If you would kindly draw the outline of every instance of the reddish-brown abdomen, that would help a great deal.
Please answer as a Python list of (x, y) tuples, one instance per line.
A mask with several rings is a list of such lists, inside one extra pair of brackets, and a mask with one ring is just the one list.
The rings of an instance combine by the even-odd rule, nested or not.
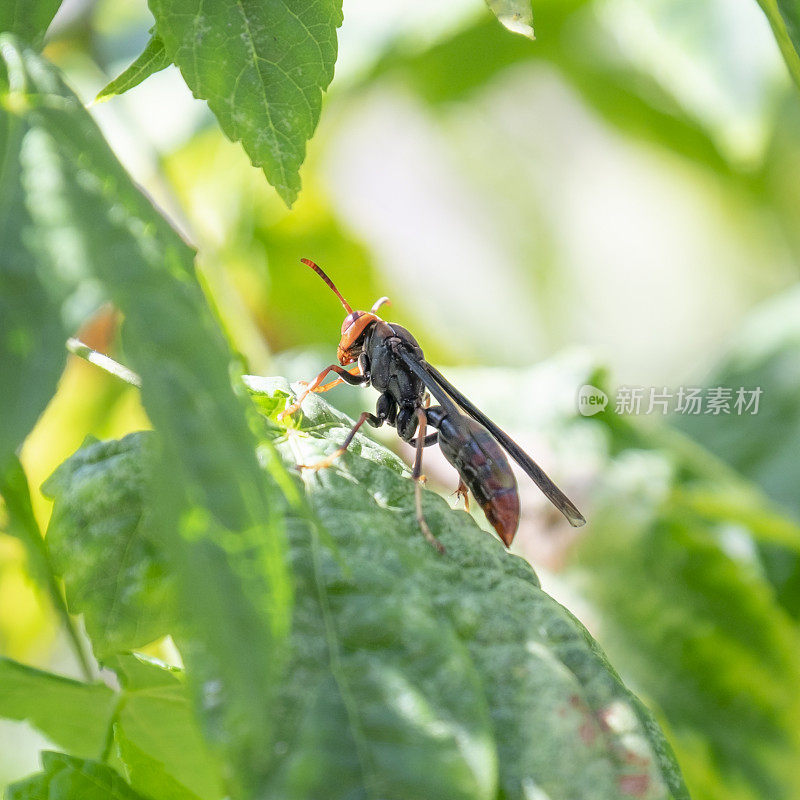
[(510, 546), (517, 530), (520, 514), (520, 507), (516, 481), (507, 459), (501, 447), (485, 428), (470, 418), (463, 415), (445, 414), (440, 408), (429, 410), (430, 422), (438, 427), (440, 448), (448, 460), (456, 469), (506, 546)]
[(520, 512), (519, 496), (515, 487), (494, 494), (481, 506), (488, 520), (494, 527), (506, 547), (510, 547), (518, 527)]

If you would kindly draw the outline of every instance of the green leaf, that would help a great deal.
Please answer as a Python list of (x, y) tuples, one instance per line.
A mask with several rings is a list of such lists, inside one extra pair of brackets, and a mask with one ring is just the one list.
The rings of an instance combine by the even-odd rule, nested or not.
[[(337, 659), (331, 664), (341, 692), (352, 699), (346, 708), (369, 719), (371, 684), (363, 682), (365, 673), (389, 682), (401, 663), (407, 684), (421, 686), (438, 715), (462, 715), (475, 703), (463, 689), (426, 691), (425, 663), (404, 663), (391, 651), (394, 641), (415, 653), (414, 638), (425, 637), (426, 613), (434, 618), (440, 642), (460, 641), (480, 678), (493, 729), (502, 797), (525, 798), (538, 791), (549, 798), (616, 798), (629, 794), (650, 797), (688, 797), (673, 755), (650, 716), (622, 684), (582, 625), (540, 589), (537, 578), (527, 563), (506, 553), (501, 544), (476, 526), (471, 516), (451, 510), (443, 500), (426, 491), (424, 506), (427, 522), (448, 549), (445, 557), (438, 556), (421, 535), (414, 516), (413, 491), (407, 468), (373, 441), (359, 436), (349, 452), (330, 469), (306, 475), (305, 483), (313, 508), (332, 540), (311, 534), (313, 573), (295, 557), (297, 611), (292, 633), (307, 640), (297, 647), (308, 661), (288, 673), (297, 680), (287, 707), (297, 709), (299, 696), (324, 658), (303, 628), (318, 623), (320, 612), (307, 599), (315, 590), (327, 615), (326, 635), (333, 638)], [(322, 698), (304, 712), (309, 715), (297, 738), (298, 750), (288, 756), (287, 774), (309, 774), (296, 765), (318, 764), (326, 751), (329, 759), (319, 765), (320, 781), (338, 765), (345, 776), (354, 768), (341, 760), (341, 737), (324, 733), (337, 688), (318, 677)], [(316, 396), (303, 403), (304, 416), (279, 446), (288, 463), (312, 463), (336, 448), (351, 423)], [(262, 410), (273, 417), (282, 406), (287, 387), (276, 380), (246, 379)], [(408, 780), (415, 772), (411, 755), (395, 751), (387, 765)], [(431, 786), (417, 781), (397, 788), (398, 796), (430, 796)], [(382, 796), (391, 796), (396, 779), (377, 786)], [(363, 731), (366, 742), (381, 741), (380, 732)], [(439, 655), (429, 644), (422, 652)]]
[[(571, 85), (588, 105), (613, 127), (678, 154), (734, 182), (738, 189), (757, 190), (745, 175), (740, 174), (725, 157), (701, 121), (695, 119), (652, 76), (632, 66), (621, 70), (613, 38), (598, 26), (585, 24), (588, 14), (586, 0), (556, 0), (537, 4), (538, 29), (545, 32), (534, 46), (521, 38), (508, 36), (490, 21), (480, 21), (423, 52), (390, 52), (379, 66), (378, 74), (387, 72), (393, 80), (410, 81), (415, 91), (432, 103), (448, 104), (482, 88), (504, 70), (518, 64), (550, 63)], [(465, 52), (471, 55), (465, 62)]]
[[(535, 790), (555, 800), (578, 797), (594, 800), (630, 795), (650, 798), (687, 797), (673, 755), (650, 716), (622, 684), (582, 625), (541, 590), (530, 565), (512, 556), (465, 513), (452, 511), (443, 500), (426, 491), (423, 503), (427, 520), (449, 549), (442, 558), (424, 540), (415, 520), (412, 485), (402, 461), (371, 440), (358, 436), (352, 450), (330, 470), (307, 475), (304, 482), (311, 509), (305, 508), (299, 478), (281, 483), (290, 500), (288, 529), (295, 584), (295, 601), (287, 671), (277, 689), (271, 762), (260, 788), (262, 798), (341, 797), (368, 794), (390, 798), (495, 798), (498, 784), (505, 798), (527, 798)], [(318, 459), (336, 447), (351, 421), (314, 396), (303, 405), (305, 414), (287, 430), (273, 421), (288, 395), (288, 386), (281, 380), (247, 378), (247, 384), (265, 416), (261, 452), (273, 470), (272, 449), (277, 444), (288, 466)], [(213, 598), (206, 604), (210, 611), (225, 598)]]
[(530, 39), (535, 39), (533, 25), (532, 0), (486, 0), (488, 7), (495, 14), (502, 25), (512, 32), (520, 34)]
[(121, 684), (121, 691), (115, 692), (103, 684), (80, 683), (0, 658), (0, 717), (26, 721), (71, 754), (82, 757), (102, 757), (107, 761), (113, 744), (116, 748), (118, 761), (134, 789), (159, 800), (211, 800), (224, 796), (218, 766), (203, 739), (191, 703), (191, 695), (183, 680), (183, 672), (137, 654), (110, 657), (106, 665), (115, 671)]
[(101, 101), (128, 91), (138, 85), (152, 75), (170, 66), (171, 62), (166, 53), (163, 42), (158, 35), (152, 35), (140, 56), (125, 70), (116, 78), (106, 85), (96, 96), (96, 101)]
[(115, 718), (114, 737), (129, 781), (135, 790), (159, 800), (212, 800), (224, 796), (218, 767), (201, 736), (182, 671), (168, 668), (143, 656), (127, 655), (110, 658), (106, 665), (117, 673), (123, 688), (123, 701)]
[(768, 20), (792, 78), (800, 86), (800, 2), (796, 0), (757, 0)]
[(56, 573), (64, 580), (68, 605), (73, 614), (82, 614), (97, 658), (103, 662), (111, 655), (143, 646), (173, 631), (175, 627), (174, 580), (168, 573), (163, 548), (155, 539), (157, 530), (149, 516), (151, 512), (143, 498), (154, 460), (153, 433), (132, 434), (118, 442), (87, 441), (82, 448), (60, 466), (42, 487), (45, 494), (56, 499), (48, 531), (47, 542)]
[[(130, 180), (109, 149), (93, 121), (53, 68), (6, 35), (0, 38), (0, 86), (8, 86), (0, 100), (27, 126), (21, 158), (26, 204), (31, 211), (32, 235), (41, 253), (57, 263), (79, 254), (73, 261), (91, 272), (124, 315), (123, 341), (132, 366), (141, 375), (143, 404), (159, 435), (159, 461), (150, 476), (153, 489), (151, 514), (179, 581), (183, 625), (182, 651), (207, 733), (227, 753), (230, 785), (256, 787), (268, 766), (271, 737), (273, 686), (282, 664), (292, 593), (284, 558), (281, 518), (272, 511), (272, 488), (258, 466), (244, 402), (235, 396), (230, 381), (231, 354), (193, 274), (193, 253)], [(209, 703), (205, 691), (214, 685), (225, 703)]]
[(4, 532), (17, 538), (24, 543), (30, 565), (30, 572), (43, 586), (51, 582), (56, 594), (51, 598), (63, 608), (64, 602), (54, 578), (49, 556), (32, 508), (28, 481), (19, 459), (14, 456), (6, 463), (6, 468), (0, 471), (0, 494), (4, 499), (7, 517)]
[[(361, 538), (359, 559), (352, 561), (353, 550), (331, 550), (313, 526), (299, 525), (295, 529), (297, 602), (293, 628), (294, 656), (286, 683), (282, 686), (278, 737), (291, 745), (278, 758), (267, 796), (277, 798), (329, 797), (344, 798), (356, 793), (409, 800), (433, 797), (446, 799), (494, 798), (496, 789), (496, 756), (489, 717), (478, 674), (451, 627), (440, 623), (433, 603), (386, 564), (375, 563), (369, 580), (363, 581), (369, 548), (364, 546), (365, 525), (351, 518), (346, 524), (350, 539)], [(393, 556), (411, 568), (419, 561), (409, 549), (401, 547)], [(374, 525), (384, 522), (364, 509)], [(384, 544), (392, 547), (392, 536)]]
[(0, 32), (9, 32), (17, 35), (34, 46), (40, 46), (47, 29), (61, 4), (61, 0), (5, 0), (0, 6)]
[[(800, 477), (797, 454), (800, 443), (800, 400), (797, 393), (800, 369), (800, 291), (793, 289), (766, 303), (748, 318), (723, 359), (708, 378), (707, 385), (730, 387), (735, 393), (739, 387), (762, 390), (757, 414), (703, 415), (677, 415), (672, 423), (693, 438), (742, 475), (756, 483), (797, 521), (800, 517), (800, 499), (797, 488)], [(778, 542), (762, 542), (760, 549), (765, 567), (783, 605), (796, 617), (800, 617), (800, 558), (796, 548), (777, 546)]]
[(142, 796), (133, 790), (118, 773), (105, 764), (95, 761), (81, 760), (58, 752), (42, 752), (43, 771), (8, 787), (5, 796), (6, 800), (143, 800)]
[(790, 37), (795, 46), (795, 50), (800, 50), (800, 3), (796, 0), (777, 0), (777, 4), (785, 24)]
[(110, 722), (116, 703), (116, 694), (102, 683), (85, 684), (26, 666), (0, 657), (0, 717), (28, 722), (56, 744), (77, 756), (90, 758), (99, 757), (105, 748)]
[[(59, 312), (59, 305), (38, 273), (45, 265), (38, 265), (25, 234), (30, 228), (30, 218), (25, 205), (20, 176), (19, 153), (25, 129), (24, 124), (0, 106), (0, 242), (2, 246), (0, 253), (0, 385), (4, 387), (0, 395), (0, 466), (5, 464), (27, 435), (53, 394), (66, 359), (63, 343), (67, 334)], [(0, 90), (3, 85), (0, 71)]]
[(170, 60), (178, 66), (194, 95), (206, 100), (228, 138), (241, 142), (254, 165), (262, 168), (267, 178), (290, 207), (300, 190), (299, 169), (305, 157), (306, 143), (315, 130), (320, 115), (322, 94), (332, 80), (337, 52), (336, 31), (342, 20), (341, 0), (315, 0), (296, 6), (281, 0), (246, 0), (236, 3), (194, 0), (150, 0), (149, 4)]
[[(701, 447), (669, 429), (639, 425), (609, 409), (589, 419), (576, 414), (575, 387), (590, 384), (607, 390), (604, 374), (585, 356), (572, 355), (523, 371), (492, 368), (453, 371), (452, 380), (496, 420), (522, 436), (549, 437), (557, 463), (559, 454), (574, 464), (591, 464), (596, 487), (586, 502), (590, 522), (585, 536), (568, 544), (569, 566), (560, 576), (593, 623), (593, 631), (628, 684), (640, 694), (665, 725), (693, 796), (721, 800), (794, 795), (800, 790), (796, 768), (798, 704), (795, 689), (798, 670), (798, 634), (762, 572), (756, 542), (780, 543), (783, 551), (797, 552), (800, 537), (797, 525), (769, 504), (760, 491)], [(776, 307), (765, 313), (763, 332), (783, 328)], [(757, 343), (749, 327), (742, 331), (742, 339)]]
[(0, 493), (5, 503), (7, 518), (6, 532), (21, 540), (27, 552), (30, 573), (45, 590), (68, 635), (74, 653), (86, 677), (90, 679), (92, 671), (82, 642), (69, 616), (61, 588), (57, 581), (51, 558), (34, 515), (28, 482), (23, 467), (16, 456), (12, 456), (4, 469), (0, 468)]
[(725, 519), (710, 519), (672, 500), (670, 459), (661, 453), (626, 450), (606, 472), (606, 496), (592, 514), (593, 534), (582, 539), (572, 577), (598, 610), (602, 624), (598, 634), (612, 657), (636, 685), (642, 687), (668, 720), (681, 753), (691, 754), (699, 774), (712, 769), (718, 797), (735, 796), (744, 784), (759, 797), (791, 797), (797, 790), (796, 754), (800, 745), (796, 722), (800, 709), (796, 688), (800, 679), (800, 644), (795, 625), (775, 601), (771, 589), (752, 566), (732, 554), (746, 531), (725, 525)]
[(800, 376), (800, 290), (793, 289), (766, 303), (747, 319), (722, 360), (707, 379), (707, 385), (730, 387), (734, 393), (741, 387), (762, 390), (757, 413), (718, 415), (677, 415), (672, 423), (743, 475), (759, 484), (775, 500), (800, 520), (800, 498), (797, 492), (797, 482), (800, 475), (797, 465), (797, 450), (800, 445), (800, 401), (796, 389)]

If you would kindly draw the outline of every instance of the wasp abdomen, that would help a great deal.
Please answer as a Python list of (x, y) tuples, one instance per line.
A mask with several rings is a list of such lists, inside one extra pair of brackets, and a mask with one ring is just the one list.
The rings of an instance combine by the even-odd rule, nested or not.
[(454, 412), (447, 412), (438, 406), (427, 410), (428, 422), (439, 431), (439, 446), (450, 464), (454, 466), (506, 546), (510, 546), (518, 526), (520, 511), (517, 483), (506, 457), (500, 446), (484, 427), (467, 416)]

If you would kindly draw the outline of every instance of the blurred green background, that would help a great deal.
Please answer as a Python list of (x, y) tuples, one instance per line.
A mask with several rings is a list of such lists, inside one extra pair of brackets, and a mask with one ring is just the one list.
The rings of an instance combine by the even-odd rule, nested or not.
[[(336, 74), (302, 173), (304, 191), (290, 212), (238, 147), (225, 140), (204, 103), (194, 100), (174, 67), (91, 111), (126, 168), (197, 247), (204, 286), (248, 372), (308, 379), (333, 358), (343, 310), (319, 280), (297, 262), (307, 256), (324, 266), (354, 307), (368, 307), (381, 294), (393, 299), (386, 316), (412, 329), (428, 355), (549, 469), (591, 520), (579, 533), (568, 529), (529, 483), (521, 481), (524, 521), (513, 549), (531, 559), (547, 588), (591, 629), (633, 690), (654, 710), (674, 744), (694, 798), (800, 798), (800, 527), (800, 288), (800, 103), (763, 14), (754, 0), (539, 0), (534, 5), (535, 42), (507, 33), (479, 0), (441, 2), (346, 0)], [(115, 436), (149, 425), (134, 390), (72, 358), (53, 401), (24, 446), (22, 459), (34, 488), (88, 435)], [(46, 51), (86, 103), (140, 53), (152, 22), (143, 0), (66, 0), (51, 29)], [(29, 578), (20, 542), (0, 534), (0, 653), (69, 674), (76, 671), (56, 618)], [(676, 389), (681, 386), (762, 387), (758, 415), (615, 415), (613, 397), (622, 385)], [(40, 738), (23, 724), (0, 722), (0, 786), (35, 769)], [(106, 309), (80, 334), (85, 341), (120, 358), (114, 309)], [(585, 382), (603, 388), (613, 401), (593, 418), (577, 414), (576, 393)], [(372, 394), (344, 387), (326, 397), (351, 413), (374, 403)], [(443, 487), (456, 488), (452, 475), (432, 452), (426, 470)], [(49, 504), (36, 492), (36, 511), (45, 523)]]

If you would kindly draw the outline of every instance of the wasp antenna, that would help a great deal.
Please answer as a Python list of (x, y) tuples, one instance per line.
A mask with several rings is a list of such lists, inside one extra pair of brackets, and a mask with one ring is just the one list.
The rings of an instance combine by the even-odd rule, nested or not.
[(375, 313), (380, 307), (386, 304), (392, 304), (388, 297), (384, 296), (377, 300), (376, 300), (371, 309), (371, 313)]
[(352, 314), (353, 310), (351, 307), (343, 297), (333, 282), (317, 264), (309, 259), (305, 258), (301, 258), (300, 261), (308, 266), (317, 273), (335, 294), (339, 299), (348, 314)]

